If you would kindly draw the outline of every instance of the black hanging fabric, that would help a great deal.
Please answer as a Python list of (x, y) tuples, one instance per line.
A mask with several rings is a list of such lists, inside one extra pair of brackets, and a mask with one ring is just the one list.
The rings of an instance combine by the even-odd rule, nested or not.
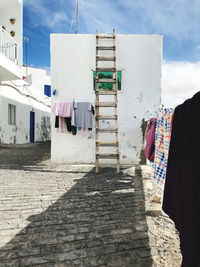
[(76, 135), (77, 133), (77, 127), (73, 126), (72, 127), (72, 135)]
[(174, 114), (171, 139), (169, 153), (166, 179), (163, 202), (163, 209), (174, 222), (177, 229), (179, 231), (180, 237), (181, 250), (183, 258), (182, 267), (200, 267), (200, 91), (190, 99), (186, 100), (183, 104), (176, 107)]
[(68, 132), (72, 132), (71, 118), (72, 117), (68, 117), (64, 118)]
[(55, 119), (55, 128), (59, 128), (59, 116), (56, 116)]

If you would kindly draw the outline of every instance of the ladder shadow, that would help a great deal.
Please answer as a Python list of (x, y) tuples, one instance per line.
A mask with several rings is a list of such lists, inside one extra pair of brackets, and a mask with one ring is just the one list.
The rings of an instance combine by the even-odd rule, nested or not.
[(147, 227), (143, 184), (140, 169), (137, 169), (134, 176), (123, 171), (117, 174), (111, 169), (107, 168), (102, 170), (100, 174), (95, 174), (94, 169), (86, 174), (83, 178), (79, 179), (75, 185), (44, 211), (42, 213), (28, 217), (29, 225), (23, 229), (11, 240), (7, 244), (0, 248), (0, 267), (13, 266), (77, 266), (103, 266), (126, 267), (152, 266), (152, 261), (148, 235), (148, 225)]

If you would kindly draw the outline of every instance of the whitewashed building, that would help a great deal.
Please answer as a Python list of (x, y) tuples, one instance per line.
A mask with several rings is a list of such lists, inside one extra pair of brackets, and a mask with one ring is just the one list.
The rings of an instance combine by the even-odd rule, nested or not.
[[(121, 80), (120, 91), (118, 91), (118, 111), (120, 160), (121, 164), (136, 164), (141, 162), (143, 143), (144, 122), (151, 118), (156, 116), (159, 110), (161, 99), (161, 74), (162, 52), (162, 36), (158, 35), (150, 35), (116, 34), (116, 56), (117, 68), (121, 73)], [(56, 90), (56, 94), (52, 96), (52, 104), (56, 101), (71, 101), (74, 99), (77, 101), (88, 101), (94, 103), (95, 99), (94, 82), (94, 75), (96, 56), (96, 36), (92, 34), (51, 34), (51, 80), (52, 90)], [(58, 132), (54, 127), (55, 119), (54, 113), (52, 115), (52, 138), (51, 156), (53, 161), (71, 164), (76, 163), (82, 163), (89, 164), (95, 162), (95, 127), (92, 132), (86, 131), (81, 131), (75, 136)]]
[(27, 67), (23, 66), (23, 74), (24, 80), (35, 88), (36, 88), (46, 95), (50, 97), (51, 95), (51, 79), (50, 75), (48, 75), (46, 70), (44, 69), (37, 68), (33, 67)]
[(22, 0), (8, 0), (4, 1), (0, 1), (0, 144), (13, 144), (11, 143), (21, 144), (31, 142), (50, 140), (50, 98), (46, 96), (37, 89), (22, 80), (22, 7), (23, 5)]

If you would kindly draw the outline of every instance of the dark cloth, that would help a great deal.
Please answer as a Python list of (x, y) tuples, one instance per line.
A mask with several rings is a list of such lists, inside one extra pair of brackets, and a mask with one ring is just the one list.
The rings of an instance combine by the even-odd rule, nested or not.
[(72, 132), (72, 135), (76, 135), (77, 133), (77, 127), (71, 125), (71, 117), (67, 117), (63, 119), (65, 119), (66, 127), (67, 125), (67, 130), (70, 132)]
[(186, 100), (183, 104), (178, 106), (175, 110), (172, 127), (172, 133), (171, 137), (165, 185), (163, 203), (163, 209), (174, 222), (177, 229), (180, 235), (180, 240), (181, 250), (183, 258), (182, 267), (200, 267), (200, 186), (200, 91), (190, 99)]
[(70, 132), (72, 132), (71, 117), (65, 117), (64, 119), (66, 124), (67, 130)]
[(55, 119), (55, 128), (59, 128), (59, 116), (56, 116)]
[(77, 127), (73, 126), (72, 127), (72, 135), (76, 135), (77, 133)]
[(91, 110), (92, 108), (92, 114), (95, 115), (95, 110), (93, 104)]

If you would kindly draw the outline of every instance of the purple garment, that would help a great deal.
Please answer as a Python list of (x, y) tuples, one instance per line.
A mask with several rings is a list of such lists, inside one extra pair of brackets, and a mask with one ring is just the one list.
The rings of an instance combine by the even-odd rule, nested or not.
[(71, 102), (54, 102), (54, 106), (53, 110), (56, 116), (65, 117), (72, 117), (72, 109), (73, 103)]
[(145, 155), (147, 159), (151, 162), (154, 162), (155, 150), (155, 134), (156, 120), (157, 120), (156, 118), (152, 118), (149, 122), (147, 126), (145, 137), (146, 144), (145, 147)]

